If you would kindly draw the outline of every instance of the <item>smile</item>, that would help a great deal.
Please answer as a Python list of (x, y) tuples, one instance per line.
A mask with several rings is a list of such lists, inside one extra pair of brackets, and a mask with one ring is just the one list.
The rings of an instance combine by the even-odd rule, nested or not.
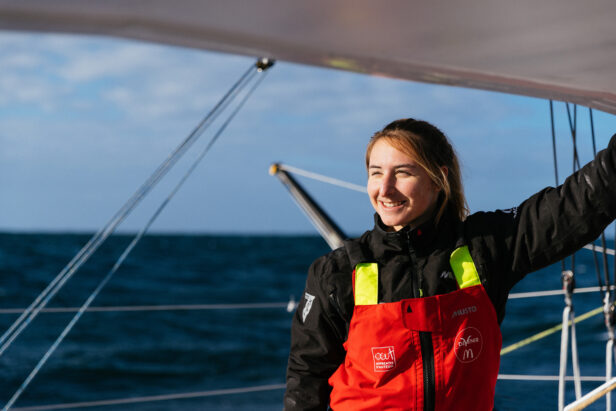
[(379, 201), (381, 205), (385, 208), (395, 208), (401, 206), (405, 201), (390, 202), (380, 201)]

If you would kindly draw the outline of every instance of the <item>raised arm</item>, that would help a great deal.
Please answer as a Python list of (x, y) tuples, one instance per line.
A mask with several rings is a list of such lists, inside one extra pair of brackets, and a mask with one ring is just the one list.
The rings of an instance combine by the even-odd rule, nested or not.
[(542, 190), (511, 210), (488, 213), (478, 213), (468, 218), (476, 223), (470, 225), (470, 237), (481, 238), (485, 247), (490, 250), (491, 258), (486, 264), (493, 264), (496, 271), (506, 275), (509, 288), (526, 274), (553, 263), (571, 254), (583, 246), (597, 238), (600, 234), (616, 217), (616, 135), (611, 138), (608, 148), (599, 153), (595, 159), (567, 178), (561, 186)]

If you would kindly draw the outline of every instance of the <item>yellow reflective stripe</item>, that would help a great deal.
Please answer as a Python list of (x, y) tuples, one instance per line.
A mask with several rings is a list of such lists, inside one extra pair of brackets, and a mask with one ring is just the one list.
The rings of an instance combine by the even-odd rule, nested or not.
[(478, 273), (467, 246), (463, 246), (454, 250), (450, 257), (450, 263), (459, 286), (461, 289), (481, 284), (481, 282)]
[(378, 265), (375, 263), (360, 263), (356, 265), (355, 272), (355, 305), (369, 305), (378, 303)]

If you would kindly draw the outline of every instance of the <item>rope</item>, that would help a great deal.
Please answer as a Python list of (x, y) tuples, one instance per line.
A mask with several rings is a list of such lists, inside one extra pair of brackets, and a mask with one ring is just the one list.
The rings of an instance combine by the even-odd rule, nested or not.
[(279, 164), (279, 168), (286, 171), (300, 175), (315, 180), (327, 183), (363, 193), (367, 193), (366, 187), (341, 180), (316, 173), (297, 168), (289, 165)]
[[(516, 343), (510, 345), (502, 349), (500, 353), (502, 356), (529, 344), (544, 338), (561, 330), (562, 328), (562, 324), (557, 324), (557, 325), (522, 340)], [(603, 307), (599, 307), (575, 318), (575, 323), (578, 323), (587, 319), (602, 312)]]
[[(605, 381), (611, 380), (612, 376), (613, 353), (613, 349), (614, 339), (609, 337), (606, 346), (606, 360), (605, 364), (606, 366), (606, 370)], [(609, 390), (606, 394), (606, 411), (611, 411), (611, 393)]]
[[(40, 370), (49, 358), (72, 329), (85, 311), (91, 304), (121, 265), (130, 252), (147, 231), (179, 189), (196, 168), (217, 139), (236, 115), (263, 78), (262, 76), (246, 94), (217, 132), (168, 196), (161, 204), (144, 227), (138, 234), (124, 251), (112, 268), (91, 294), (55, 341), (4, 407), (3, 410), (8, 410), (20, 396)], [(257, 62), (253, 76), (249, 77), (250, 80), (257, 72), (263, 72), (263, 69), (259, 67)], [(225, 109), (231, 101), (229, 100), (220, 106)], [(200, 130), (205, 131), (205, 127)]]
[(252, 65), (191, 133), (163, 162), (146, 181), (120, 209), (104, 227), (99, 230), (44, 290), (0, 338), (0, 357), (4, 352), (38, 314), (41, 309), (46, 306), (49, 301), (88, 259), (151, 190), (200, 136), (203, 132), (228, 104), (230, 100), (236, 96), (240, 89), (246, 82), (254, 69)]
[(574, 382), (576, 399), (581, 398), (581, 386), (578, 357), (577, 354), (577, 343), (575, 329), (575, 316), (572, 298), (574, 287), (574, 273), (571, 271), (566, 271), (562, 273), (563, 290), (565, 291), (565, 307), (563, 311), (561, 329), (562, 329), (561, 338), (558, 396), (558, 410), (563, 411), (565, 404), (565, 378), (567, 365), (569, 334), (569, 327), (571, 327), (571, 342), (572, 366), (574, 373)]
[(36, 406), (14, 408), (15, 411), (37, 411), (91, 407), (113, 405), (132, 404), (137, 403), (163, 401), (196, 398), (204, 398), (204, 397), (258, 392), (278, 390), (285, 388), (285, 384), (273, 384), (271, 385), (266, 385), (241, 388), (224, 389), (198, 392), (172, 394), (115, 399), (97, 401), (55, 404)]

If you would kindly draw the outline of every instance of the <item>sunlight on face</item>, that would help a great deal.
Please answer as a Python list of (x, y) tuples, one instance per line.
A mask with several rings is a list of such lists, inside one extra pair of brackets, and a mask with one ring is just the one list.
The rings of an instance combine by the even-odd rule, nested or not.
[(384, 224), (397, 231), (409, 224), (414, 227), (426, 221), (438, 197), (439, 189), (432, 181), (424, 169), (417, 164), (412, 158), (394, 148), (385, 141), (381, 140), (376, 142), (371, 151), (369, 161), (367, 190), (373, 207), (379, 215)]

